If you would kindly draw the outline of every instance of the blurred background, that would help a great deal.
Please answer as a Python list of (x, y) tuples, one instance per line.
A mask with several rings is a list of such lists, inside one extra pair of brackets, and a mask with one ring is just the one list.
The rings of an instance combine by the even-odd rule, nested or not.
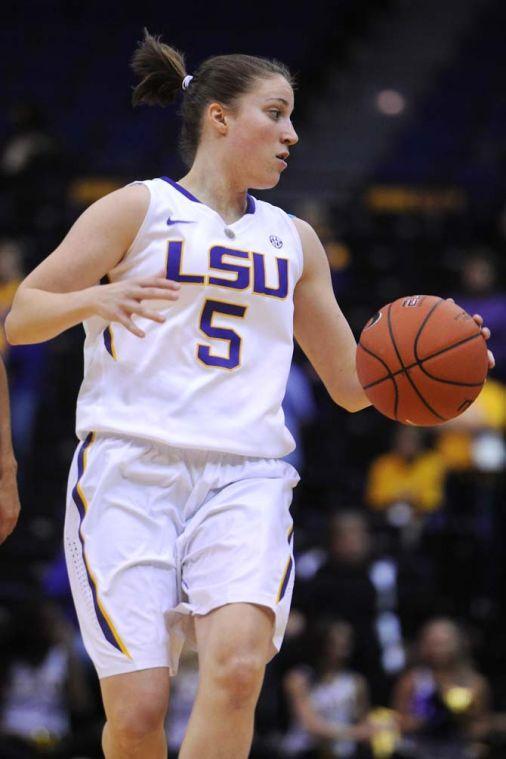
[[(43, 345), (8, 347), (1, 327), (19, 281), (56, 246), (78, 215), (96, 198), (134, 179), (185, 173), (175, 150), (178, 127), (177, 110), (131, 109), (129, 60), (144, 26), (186, 53), (189, 72), (210, 54), (241, 52), (280, 58), (298, 77), (294, 123), (301, 139), (276, 190), (256, 194), (311, 222), (326, 245), (336, 296), (357, 337), (366, 320), (386, 302), (416, 292), (451, 297), (472, 313), (481, 312), (491, 330), (497, 365), (476, 403), (454, 423), (433, 428), (402, 428), (370, 409), (351, 416), (334, 405), (302, 354), (296, 351), (284, 405), (287, 421), (299, 443), (292, 460), (303, 475), (293, 505), (297, 570), (293, 608), (283, 649), (269, 666), (258, 708), (252, 757), (416, 757), (423, 759), (506, 757), (506, 609), (502, 600), (506, 575), (504, 481), (506, 406), (506, 87), (506, 5), (503, 0), (320, 0), (300, 5), (203, 3), (166, 4), (145, 0), (136, 8), (124, 3), (70, 0), (35, 0), (4, 5), (0, 37), (3, 61), (0, 124), (0, 348), (9, 371), (14, 440), (23, 510), (17, 530), (0, 549), (0, 758), (100, 757), (101, 706), (95, 674), (79, 640), (62, 554), (62, 532), (67, 470), (75, 447), (74, 406), (82, 374), (82, 327), (78, 327)], [(176, 757), (198, 681), (195, 655), (187, 651), (174, 687), (168, 723), (171, 755)]]

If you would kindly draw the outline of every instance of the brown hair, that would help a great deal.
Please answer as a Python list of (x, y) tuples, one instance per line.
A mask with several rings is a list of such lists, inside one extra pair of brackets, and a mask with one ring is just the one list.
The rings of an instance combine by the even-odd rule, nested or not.
[(179, 141), (179, 150), (186, 165), (191, 167), (200, 141), (202, 116), (206, 105), (212, 102), (218, 102), (225, 106), (232, 107), (238, 98), (252, 89), (256, 80), (281, 74), (291, 86), (295, 86), (294, 78), (287, 67), (278, 60), (240, 54), (222, 55), (208, 58), (198, 67), (190, 84), (186, 90), (182, 91), (182, 82), (187, 74), (184, 55), (173, 48), (160, 41), (160, 37), (151, 36), (145, 28), (144, 37), (133, 55), (131, 66), (141, 81), (133, 90), (132, 101), (134, 106), (142, 104), (165, 106), (175, 101), (179, 93), (183, 96), (180, 111), (182, 123)]

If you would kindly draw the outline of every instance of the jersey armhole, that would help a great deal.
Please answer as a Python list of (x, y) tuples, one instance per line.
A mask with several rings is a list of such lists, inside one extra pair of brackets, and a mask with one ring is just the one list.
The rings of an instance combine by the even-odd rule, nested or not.
[(140, 184), (146, 186), (150, 194), (149, 203), (144, 217), (140, 225), (134, 238), (122, 257), (121, 262), (126, 260), (133, 250), (148, 224), (153, 201), (153, 194), (151, 186), (151, 180), (136, 180), (125, 186)]

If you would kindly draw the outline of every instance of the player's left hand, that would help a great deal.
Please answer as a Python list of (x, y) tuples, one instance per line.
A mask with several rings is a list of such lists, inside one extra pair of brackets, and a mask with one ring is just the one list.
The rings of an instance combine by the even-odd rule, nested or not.
[[(489, 339), (491, 335), (490, 328), (483, 326), (484, 321), (482, 316), (478, 314), (474, 314), (473, 319), (476, 323), (481, 329), (481, 332), (485, 340)], [(486, 351), (488, 354), (489, 370), (493, 369), (495, 365), (495, 359), (493, 354), (491, 350)]]
[(9, 465), (4, 466), (0, 465), (0, 543), (3, 543), (6, 538), (12, 533), (17, 523), (20, 511), (20, 506), (16, 476), (16, 468), (15, 464)]

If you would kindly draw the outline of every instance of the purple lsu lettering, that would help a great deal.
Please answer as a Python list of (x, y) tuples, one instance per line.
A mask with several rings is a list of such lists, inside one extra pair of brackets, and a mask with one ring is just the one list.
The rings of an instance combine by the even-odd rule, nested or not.
[[(276, 288), (267, 285), (265, 258), (264, 254), (220, 246), (212, 246), (209, 252), (209, 270), (217, 272), (229, 272), (236, 275), (234, 279), (229, 279), (212, 274), (191, 274), (182, 272), (183, 241), (169, 241), (168, 245), (166, 273), (167, 278), (174, 281), (202, 285), (210, 284), (237, 290), (245, 290), (250, 287), (252, 274), (252, 291), (257, 294), (283, 299), (287, 297), (288, 291), (288, 259), (276, 257), (278, 283)], [(236, 261), (224, 261), (225, 256)]]

